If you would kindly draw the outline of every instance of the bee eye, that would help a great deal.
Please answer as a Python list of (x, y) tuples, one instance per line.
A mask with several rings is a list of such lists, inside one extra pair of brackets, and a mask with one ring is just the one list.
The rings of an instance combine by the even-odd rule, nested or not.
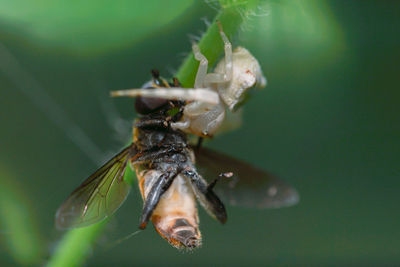
[(137, 97), (135, 101), (135, 110), (140, 114), (147, 114), (151, 113), (155, 111), (167, 103), (167, 99), (148, 97)]

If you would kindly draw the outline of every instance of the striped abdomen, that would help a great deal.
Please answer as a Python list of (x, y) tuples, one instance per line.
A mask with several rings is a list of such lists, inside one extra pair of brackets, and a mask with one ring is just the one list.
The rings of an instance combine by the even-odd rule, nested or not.
[[(153, 212), (151, 219), (155, 228), (160, 235), (166, 239), (169, 243), (178, 248), (185, 248), (192, 249), (201, 246), (201, 234), (198, 228), (199, 223), (195, 197), (190, 184), (187, 180), (187, 178), (180, 174), (174, 180), (170, 187), (162, 196), (157, 206)], [(139, 180), (139, 186), (143, 199), (145, 200), (148, 193), (155, 180), (161, 175), (161, 171), (151, 170), (145, 171), (137, 171), (137, 176)]]

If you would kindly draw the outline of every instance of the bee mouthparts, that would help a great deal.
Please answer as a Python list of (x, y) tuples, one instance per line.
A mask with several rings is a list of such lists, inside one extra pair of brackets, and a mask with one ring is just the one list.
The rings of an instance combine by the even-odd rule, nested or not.
[(199, 240), (195, 237), (190, 237), (185, 240), (184, 245), (188, 248), (192, 249), (200, 246), (201, 245), (201, 241)]

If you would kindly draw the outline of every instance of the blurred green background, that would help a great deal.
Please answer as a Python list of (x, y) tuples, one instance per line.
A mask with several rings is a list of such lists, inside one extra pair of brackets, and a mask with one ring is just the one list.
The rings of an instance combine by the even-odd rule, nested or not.
[[(151, 227), (119, 245), (112, 247), (113, 242), (136, 230), (142, 204), (136, 188), (96, 243), (87, 262), (87, 266), (218, 265), (242, 266), (273, 265), (341, 265), (376, 266), (400, 264), (400, 217), (398, 205), (400, 201), (400, 107), (399, 75), (400, 71), (400, 5), (398, 1), (265, 1), (232, 42), (245, 46), (258, 58), (269, 81), (268, 87), (255, 95), (245, 106), (243, 126), (238, 130), (213, 139), (208, 145), (278, 174), (296, 187), (302, 197), (299, 205), (288, 209), (268, 210), (251, 210), (228, 207), (229, 221), (223, 227), (200, 210), (203, 247), (191, 253), (179, 252), (158, 236)], [(135, 115), (131, 99), (110, 99), (107, 93), (113, 89), (138, 87), (150, 78), (149, 69), (158, 68), (165, 77), (171, 77), (190, 48), (190, 41), (207, 29), (204, 20), (212, 20), (217, 11), (214, 1), (79, 1), (2, 1), (0, 7), (0, 266), (35, 263), (43, 264), (63, 234), (54, 228), (54, 212), (68, 194), (102, 163), (129, 142), (131, 122)]]

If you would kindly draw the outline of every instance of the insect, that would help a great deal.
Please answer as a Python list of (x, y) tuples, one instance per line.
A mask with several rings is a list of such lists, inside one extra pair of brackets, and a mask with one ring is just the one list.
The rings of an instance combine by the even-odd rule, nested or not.
[[(221, 29), (221, 35), (225, 45), (224, 73), (207, 73), (207, 65), (197, 46), (193, 45), (195, 57), (201, 61), (194, 88), (184, 91), (176, 78), (170, 83), (160, 77), (158, 71), (152, 71), (153, 80), (145, 84), (144, 88), (115, 92), (116, 96), (136, 96), (135, 108), (140, 117), (134, 122), (133, 143), (119, 153), (82, 183), (64, 202), (58, 210), (56, 216), (56, 223), (59, 228), (83, 227), (99, 221), (113, 214), (125, 200), (130, 190), (130, 185), (123, 179), (125, 170), (128, 164), (136, 171), (139, 187), (144, 203), (139, 225), (139, 229), (145, 229), (150, 219), (159, 234), (175, 247), (192, 249), (201, 246), (201, 236), (196, 204), (196, 199), (210, 215), (222, 223), (226, 223), (227, 217), (224, 205), (219, 196), (232, 205), (263, 208), (274, 208), (293, 205), (298, 202), (298, 194), (292, 187), (269, 173), (230, 157), (203, 147), (195, 147), (188, 143), (187, 132), (203, 137), (210, 137), (218, 130), (225, 116), (225, 105), (232, 111), (242, 102), (245, 93), (250, 87), (239, 82), (242, 72), (234, 73), (235, 63), (230, 58), (237, 59)], [(252, 87), (259, 81), (263, 84), (263, 77), (259, 65), (244, 74), (250, 73), (253, 78)], [(213, 181), (208, 183), (201, 174)]]
[[(173, 245), (179, 248), (191, 248), (198, 247), (201, 243), (201, 236), (198, 226), (198, 218), (196, 204), (196, 197), (210, 214), (224, 224), (227, 217), (224, 205), (213, 191), (211, 186), (199, 175), (194, 165), (194, 157), (192, 148), (188, 144), (186, 134), (179, 130), (163, 127), (162, 123), (174, 122), (180, 119), (185, 102), (178, 100), (172, 101), (163, 99), (138, 97), (135, 104), (137, 112), (142, 115), (135, 123), (133, 143), (122, 151), (87, 179), (81, 186), (77, 188), (58, 210), (56, 217), (57, 226), (64, 228), (86, 226), (103, 219), (111, 214), (122, 204), (129, 192), (129, 186), (123, 179), (124, 172), (128, 162), (136, 172), (139, 182), (139, 186), (144, 202), (139, 228), (144, 229), (151, 218), (157, 231)], [(153, 71), (153, 82), (150, 88), (170, 88), (171, 84), (160, 78), (158, 72)], [(178, 82), (174, 80), (175, 87)]]

